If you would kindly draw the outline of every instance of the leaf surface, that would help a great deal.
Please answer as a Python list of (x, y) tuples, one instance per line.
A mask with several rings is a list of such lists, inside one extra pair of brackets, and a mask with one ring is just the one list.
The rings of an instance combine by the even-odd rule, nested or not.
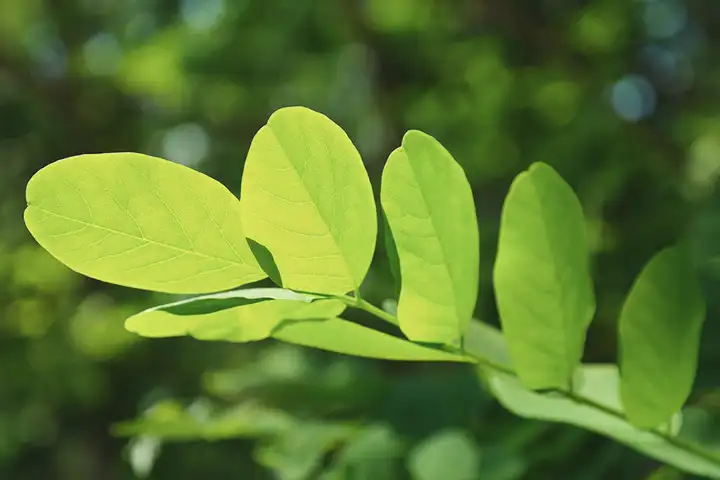
[(513, 181), (503, 207), (497, 256), (494, 268), (494, 286), (502, 327), (517, 374), (525, 386), (531, 389), (569, 388), (573, 373), (581, 358), (587, 329), (595, 311), (595, 302), (591, 277), (589, 271), (589, 251), (582, 206), (572, 190), (551, 166), (536, 162)]
[(171, 293), (205, 293), (233, 288), (265, 277), (248, 247), (242, 226), (238, 199), (220, 183), (194, 170), (166, 160), (137, 153), (107, 153), (75, 156), (55, 162), (38, 171), (27, 184), (25, 222), (29, 230), (42, 247), (67, 266), (79, 273), (103, 281), (136, 288)]
[(402, 281), (398, 307), (398, 321), (403, 332), (410, 340), (433, 343), (452, 343), (461, 337), (472, 316), (477, 296), (479, 273), (479, 238), (475, 208), (470, 185), (461, 167), (438, 141), (422, 132), (410, 130), (403, 138), (402, 145), (391, 154), (384, 169), (382, 178), (381, 201), (397, 250)]
[(201, 340), (219, 340), (235, 342), (258, 341), (269, 337), (280, 324), (285, 321), (333, 317), (343, 312), (346, 306), (340, 300), (329, 300), (278, 289), (248, 289), (203, 296), (151, 308), (129, 318), (126, 322), (126, 329), (139, 335), (150, 338), (183, 336), (188, 335)]
[(621, 312), (619, 324), (619, 340), (622, 402), (631, 421), (639, 427), (649, 428), (659, 425), (681, 409), (691, 392), (697, 368), (700, 338), (706, 310), (703, 296), (686, 251), (681, 247), (671, 247), (660, 252), (651, 259), (639, 275), (626, 299)]
[(283, 287), (295, 290), (331, 294), (342, 294), (358, 289), (367, 272), (374, 252), (378, 227), (372, 188), (360, 155), (344, 131), (324, 115), (302, 107), (287, 107), (276, 111), (254, 137), (245, 164), (241, 190), (243, 220), (248, 238), (265, 248), (272, 254)]
[(273, 333), (272, 337), (286, 342), (354, 356), (403, 361), (434, 361), (473, 362), (473, 358), (417, 344), (361, 325), (338, 318), (329, 318), (296, 322), (291, 322), (283, 324)]

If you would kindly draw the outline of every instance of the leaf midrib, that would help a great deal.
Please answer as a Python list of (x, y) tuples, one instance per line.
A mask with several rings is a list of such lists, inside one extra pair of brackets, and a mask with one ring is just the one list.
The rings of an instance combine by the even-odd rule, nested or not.
[(208, 259), (222, 261), (231, 264), (247, 267), (246, 263), (206, 254), (195, 250), (191, 250), (176, 246), (163, 242), (132, 234), (115, 229), (88, 222), (55, 212), (43, 208), (35, 205), (28, 205), (28, 210), (35, 209), (44, 213), (88, 227), (93, 228), (147, 242), (159, 246)]
[(450, 266), (447, 260), (448, 255), (435, 221), (433, 211), (426, 197), (423, 186), (415, 170), (415, 166), (410, 160), (407, 150), (403, 146), (403, 152), (407, 161), (418, 188), (421, 197), (429, 214), (430, 223), (440, 248), (445, 272), (447, 273), (453, 292), (454, 301), (452, 306), (458, 323), (458, 332), (461, 328), (461, 323), (464, 319), (460, 319), (458, 312), (458, 291), (455, 279), (450, 269)]
[[(563, 344), (564, 356), (567, 361), (572, 364), (576, 363), (576, 359), (570, 357), (569, 339), (568, 328), (565, 327), (573, 326), (571, 317), (566, 314), (563, 307), (566, 305), (567, 296), (561, 287), (556, 289), (560, 300), (557, 305), (560, 316), (563, 320), (561, 329), (561, 334), (563, 338)], [(543, 232), (543, 236), (548, 250), (553, 258), (552, 269), (557, 285), (562, 285), (562, 278), (557, 267), (558, 262), (557, 260), (563, 258), (558, 253), (555, 247), (555, 242), (552, 241), (546, 222), (541, 222)], [(528, 172), (528, 178), (541, 213), (540, 218), (546, 218), (547, 210), (543, 202), (543, 197), (536, 184), (530, 172)]]
[[(303, 177), (296, 166), (291, 160), (286, 148), (280, 137), (273, 129), (269, 122), (266, 126), (280, 148), (286, 161), (290, 166), (290, 170), (294, 173), (308, 198), (310, 199), (310, 203), (316, 213), (320, 218), (327, 229), (329, 235), (332, 239), (341, 259), (347, 275), (351, 280), (353, 285), (353, 289), (357, 290), (359, 286), (347, 261), (345, 253), (338, 240), (325, 217), (319, 209), (315, 199), (305, 183)], [(323, 139), (322, 143), (329, 152), (327, 142)]]

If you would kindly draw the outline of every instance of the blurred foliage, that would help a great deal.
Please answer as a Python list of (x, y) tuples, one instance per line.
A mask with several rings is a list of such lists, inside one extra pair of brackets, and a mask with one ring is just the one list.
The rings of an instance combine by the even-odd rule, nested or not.
[[(714, 340), (720, 332), (720, 272), (717, 268), (720, 198), (713, 192), (720, 167), (720, 4), (711, 0), (508, 0), (504, 1), (374, 0), (309, 1), (195, 0), (108, 1), (2, 0), (0, 9), (0, 361), (0, 478), (77, 480), (213, 478), (344, 479), (602, 479), (675, 478), (675, 473), (616, 443), (577, 428), (518, 419), (492, 401), (466, 366), (405, 364), (347, 358), (268, 342), (240, 345), (177, 339), (146, 341), (123, 331), (123, 319), (132, 313), (172, 298), (99, 284), (70, 272), (33, 243), (22, 222), (24, 184), (36, 170), (54, 160), (83, 152), (136, 151), (165, 157), (207, 173), (238, 192), (243, 161), (252, 136), (276, 107), (301, 104), (325, 113), (345, 128), (360, 150), (376, 187), (384, 161), (408, 128), (423, 129), (445, 144), (466, 170), (474, 188), (482, 237), (481, 290), (476, 316), (492, 323), (497, 321), (490, 280), (501, 204), (512, 176), (535, 160), (550, 163), (572, 184), (582, 200), (592, 233), (598, 312), (588, 339), (586, 362), (612, 361), (616, 354), (615, 329), (619, 304), (641, 266), (660, 248), (686, 235), (693, 243), (710, 306), (694, 400), (694, 428), (716, 442), (720, 356)], [(366, 297), (378, 304), (394, 296), (390, 264), (380, 249), (364, 287)], [(353, 321), (371, 321), (359, 313), (348, 313)], [(113, 435), (143, 433), (129, 440)]]

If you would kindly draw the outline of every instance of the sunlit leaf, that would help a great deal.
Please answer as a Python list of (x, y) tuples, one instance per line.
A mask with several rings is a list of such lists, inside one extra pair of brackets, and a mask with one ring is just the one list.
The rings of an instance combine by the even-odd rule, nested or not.
[(194, 315), (212, 313), (227, 309), (263, 301), (270, 299), (295, 301), (309, 303), (322, 298), (311, 294), (299, 293), (280, 288), (247, 288), (197, 296), (183, 299), (178, 301), (150, 308), (148, 311), (162, 310), (167, 311), (175, 315)]
[(479, 237), (472, 191), (463, 171), (446, 149), (433, 138), (419, 131), (409, 131), (403, 138), (402, 145), (390, 155), (382, 176), (381, 201), (396, 245), (399, 259), (402, 283), (398, 306), (398, 321), (403, 332), (410, 340), (433, 343), (450, 343), (459, 339), (472, 316), (477, 297), (479, 268)]
[(445, 430), (437, 433), (417, 445), (411, 452), (408, 459), (408, 468), (414, 480), (479, 480), (481, 454), (475, 442), (467, 433), (461, 430)]
[(664, 422), (682, 407), (691, 392), (697, 367), (700, 338), (706, 310), (704, 300), (689, 257), (683, 247), (672, 247), (662, 251), (652, 258), (637, 278), (622, 308), (619, 324), (619, 336), (621, 383), (621, 398), (630, 420), (639, 427), (654, 427)]
[(220, 340), (238, 342), (258, 341), (269, 337), (275, 328), (285, 321), (333, 317), (345, 310), (345, 304), (338, 300), (321, 299), (313, 302), (316, 297), (296, 293), (281, 289), (247, 289), (202, 296), (152, 308), (131, 317), (126, 321), (126, 329), (145, 337), (171, 337), (188, 335), (203, 340)]
[(595, 304), (592, 281), (589, 272), (589, 252), (582, 207), (572, 190), (552, 168), (542, 163), (536, 163), (514, 180), (504, 204), (501, 222), (497, 257), (494, 269), (494, 287), (503, 330), (518, 375), (526, 387), (533, 389), (556, 388), (568, 388), (574, 371), (582, 356), (587, 328), (594, 314)]
[(296, 290), (333, 294), (339, 294), (358, 289), (367, 272), (374, 252), (377, 232), (376, 210), (371, 185), (359, 154), (343, 130), (324, 115), (302, 107), (290, 107), (277, 110), (255, 136), (249, 150), (242, 179), (241, 195), (244, 226), (248, 237), (271, 253), (284, 287)]
[(413, 343), (408, 341), (361, 325), (338, 318), (329, 318), (321, 320), (311, 320), (299, 322), (289, 322), (282, 325), (272, 334), (274, 338), (290, 343), (351, 355), (389, 360), (412, 361), (434, 361), (473, 362), (473, 358)]
[(224, 290), (261, 279), (266, 277), (249, 250), (242, 227), (240, 205), (236, 197), (220, 183), (192, 169), (162, 159), (135, 153), (85, 154), (67, 158), (48, 165), (33, 176), (27, 187), (26, 225), (37, 241), (56, 258), (77, 272), (96, 279), (125, 286), (171, 293), (203, 293)]

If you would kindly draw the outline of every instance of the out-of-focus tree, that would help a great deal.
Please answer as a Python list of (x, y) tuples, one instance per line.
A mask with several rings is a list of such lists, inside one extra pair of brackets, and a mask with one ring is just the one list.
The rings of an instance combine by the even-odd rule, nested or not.
[[(392, 364), (346, 358), (274, 344), (236, 345), (179, 339), (147, 342), (124, 331), (123, 321), (131, 312), (168, 298), (100, 284), (72, 273), (33, 243), (22, 222), (24, 183), (41, 167), (62, 157), (89, 152), (136, 151), (161, 156), (203, 171), (238, 192), (243, 163), (252, 136), (276, 107), (302, 104), (328, 115), (345, 128), (360, 150), (376, 187), (384, 161), (408, 128), (419, 128), (437, 137), (463, 166), (473, 184), (482, 238), (481, 296), (475, 316), (497, 322), (490, 280), (502, 200), (514, 175), (535, 160), (551, 164), (577, 189), (591, 224), (598, 311), (588, 340), (587, 362), (614, 360), (616, 319), (623, 296), (635, 276), (654, 251), (687, 234), (700, 260), (716, 256), (715, 233), (720, 231), (720, 205), (713, 189), (720, 166), (720, 56), (720, 5), (710, 0), (471, 1), (407, 0), (274, 1), (168, 0), (111, 2), (76, 0), (2, 0), (0, 8), (0, 338), (0, 477), (16, 479), (122, 479), (150, 471), (153, 478), (317, 478), (323, 470), (326, 479), (464, 478), (463, 467), (492, 479), (549, 478), (639, 478), (657, 465), (613, 442), (574, 428), (516, 419), (491, 401), (471, 373), (458, 366)], [(695, 401), (712, 408), (714, 387), (720, 383), (720, 356), (712, 340), (718, 329), (719, 273), (710, 267), (702, 271), (710, 307)], [(381, 251), (363, 288), (378, 303), (394, 297), (390, 268)], [(142, 422), (120, 424), (114, 433), (130, 433), (142, 426), (180, 439), (198, 435), (224, 441), (163, 443), (145, 434), (128, 441), (111, 435), (111, 425), (140, 416)]]

